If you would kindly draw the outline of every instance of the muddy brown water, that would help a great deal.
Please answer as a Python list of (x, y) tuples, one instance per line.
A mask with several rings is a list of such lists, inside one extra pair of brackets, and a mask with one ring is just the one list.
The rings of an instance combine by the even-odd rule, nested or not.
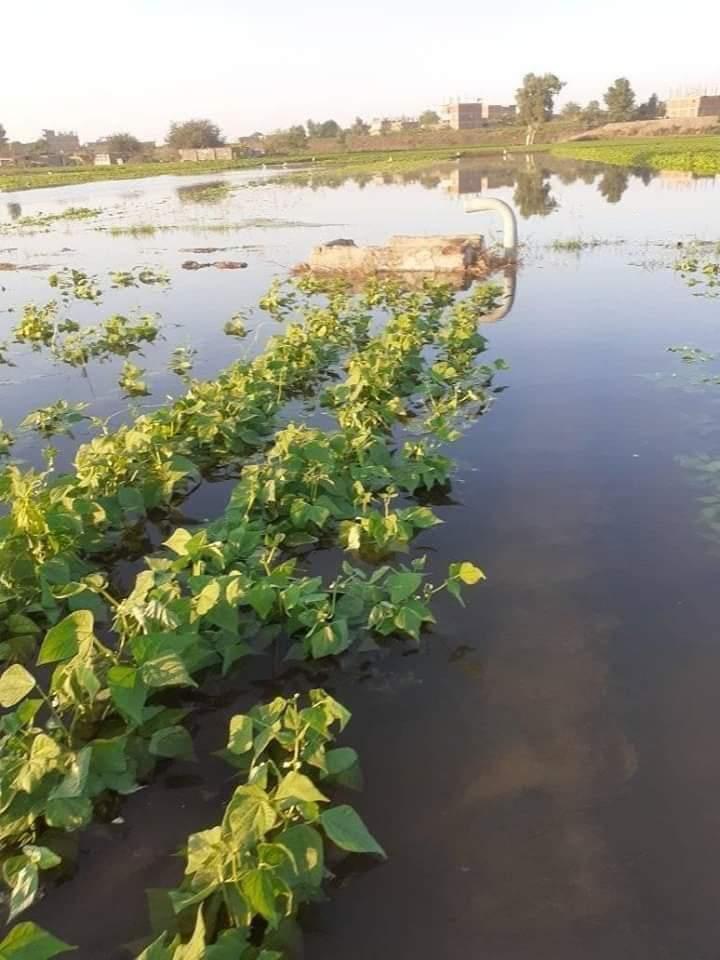
[[(175, 884), (183, 867), (175, 853), (188, 833), (214, 824), (233, 786), (229, 770), (211, 752), (223, 745), (229, 716), (260, 698), (310, 685), (325, 685), (354, 712), (344, 741), (360, 750), (366, 788), (351, 799), (390, 855), (387, 864), (348, 860), (324, 903), (304, 911), (304, 958), (366, 960), (376, 957), (511, 960), (715, 960), (720, 954), (720, 757), (720, 647), (717, 636), (720, 548), (700, 519), (696, 476), (678, 458), (720, 453), (718, 389), (695, 384), (713, 365), (685, 365), (666, 347), (682, 343), (720, 351), (720, 300), (696, 296), (670, 268), (679, 242), (720, 239), (720, 181), (648, 175), (536, 159), (503, 163), (499, 158), (435, 167), (411, 176), (246, 186), (247, 177), (230, 176), (238, 191), (190, 219), (172, 178), (17, 194), (25, 214), (74, 204), (104, 207), (101, 225), (158, 222), (183, 228), (149, 237), (113, 237), (87, 223), (61, 225), (49, 233), (7, 239), (22, 265), (69, 246), (56, 262), (99, 273), (143, 263), (171, 270), (171, 290), (114, 291), (100, 308), (78, 308), (90, 320), (138, 306), (163, 313), (165, 339), (145, 355), (156, 403), (179, 385), (163, 368), (172, 347), (187, 343), (200, 351), (197, 375), (210, 375), (240, 352), (258, 348), (271, 330), (258, 314), (250, 342), (230, 343), (220, 330), (231, 314), (254, 303), (273, 275), (284, 273), (315, 244), (341, 235), (378, 244), (394, 233), (486, 232), (492, 221), (463, 213), (464, 196), (485, 191), (515, 203), (524, 247), (513, 311), (500, 323), (486, 327), (490, 354), (510, 363), (494, 405), (451, 450), (459, 462), (450, 494), (438, 511), (445, 524), (423, 534), (414, 547), (438, 574), (450, 560), (469, 559), (483, 567), (489, 580), (468, 593), (466, 609), (441, 599), (436, 626), (417, 650), (401, 643), (377, 654), (298, 673), (278, 670), (263, 658), (244, 665), (230, 683), (211, 685), (191, 719), (198, 762), (165, 764), (152, 785), (124, 801), (120, 823), (95, 824), (80, 836), (77, 874), (48, 893), (28, 915), (78, 947), (77, 960), (121, 960), (149, 930), (145, 889)], [(1, 370), (2, 417), (9, 427), (37, 404), (63, 397), (88, 400), (98, 412), (121, 409), (113, 363), (80, 372), (57, 367), (28, 351), (21, 367)], [(182, 248), (216, 243), (208, 223), (234, 224), (263, 217), (286, 225), (232, 228), (218, 243), (249, 247), (246, 271), (184, 273)], [(49, 297), (42, 272), (8, 272), (0, 310)], [(199, 520), (223, 509), (230, 483), (202, 487), (184, 508)], [(548, 249), (552, 240), (578, 237), (612, 242), (575, 254)], [(28, 437), (17, 451), (33, 463), (39, 453)], [(316, 564), (331, 569), (337, 557), (325, 555)]]

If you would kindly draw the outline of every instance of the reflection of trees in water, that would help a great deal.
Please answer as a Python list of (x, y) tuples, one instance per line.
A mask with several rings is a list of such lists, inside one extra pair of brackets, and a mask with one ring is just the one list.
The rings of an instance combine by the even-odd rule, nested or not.
[(336, 189), (352, 182), (362, 188), (369, 183), (388, 186), (417, 185), (429, 190), (446, 189), (453, 195), (478, 194), (509, 187), (515, 188), (515, 202), (522, 217), (546, 216), (559, 207), (558, 201), (552, 196), (552, 178), (556, 178), (564, 187), (579, 182), (592, 186), (600, 179), (598, 189), (609, 202), (618, 203), (628, 186), (630, 177), (637, 176), (646, 186), (657, 174), (650, 170), (632, 170), (547, 154), (516, 154), (508, 156), (498, 154), (430, 162), (403, 169), (403, 158), (389, 162), (380, 169), (371, 165), (361, 170), (307, 170), (288, 175), (277, 181), (278, 185), (299, 185), (315, 190), (324, 187)]
[(11, 220), (16, 220), (20, 218), (22, 211), (20, 203), (14, 202), (7, 203), (7, 208), (8, 214)]
[(531, 169), (527, 170), (518, 170), (513, 201), (520, 215), (524, 218), (528, 218), (532, 216), (546, 216), (558, 209), (559, 204), (551, 194), (551, 185), (546, 179), (548, 175), (546, 171), (538, 169)]
[(606, 170), (598, 184), (598, 190), (608, 203), (618, 203), (627, 189), (629, 184), (629, 172), (620, 167), (613, 167)]

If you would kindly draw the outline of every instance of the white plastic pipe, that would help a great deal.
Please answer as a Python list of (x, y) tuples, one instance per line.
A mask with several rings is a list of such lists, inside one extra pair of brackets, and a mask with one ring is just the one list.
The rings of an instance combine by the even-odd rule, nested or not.
[(517, 252), (517, 221), (513, 210), (507, 203), (496, 198), (484, 197), (465, 199), (465, 212), (470, 213), (494, 211), (501, 215), (503, 226), (503, 244), (505, 257), (514, 259)]

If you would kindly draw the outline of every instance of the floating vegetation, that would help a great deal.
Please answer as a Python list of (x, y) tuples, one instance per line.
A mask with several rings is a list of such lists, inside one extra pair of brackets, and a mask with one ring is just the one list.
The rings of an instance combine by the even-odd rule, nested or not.
[(720, 296), (720, 277), (720, 262), (708, 259), (712, 254), (717, 252), (717, 245), (701, 245), (693, 244), (688, 249), (673, 265), (674, 270), (679, 273), (689, 288), (701, 288), (694, 291), (695, 296), (716, 297)]
[(40, 346), (50, 344), (56, 334), (58, 322), (57, 317), (57, 301), (51, 301), (41, 307), (32, 303), (24, 306), (20, 320), (13, 330), (15, 340), (22, 343), (26, 342), (31, 344), (38, 350)]
[(111, 282), (113, 287), (117, 288), (138, 287), (142, 285), (153, 285), (170, 286), (170, 279), (168, 273), (161, 271), (157, 271), (153, 268), (147, 267), (137, 267), (129, 271), (114, 271), (110, 273)]
[(149, 395), (150, 391), (142, 378), (145, 371), (129, 361), (125, 361), (118, 383), (125, 396), (134, 397)]
[(235, 188), (230, 182), (222, 180), (179, 186), (176, 191), (178, 197), (182, 203), (214, 204), (226, 200), (233, 192)]
[(106, 359), (112, 356), (125, 356), (140, 349), (141, 344), (154, 342), (159, 332), (158, 316), (147, 314), (134, 319), (115, 314), (99, 324), (81, 328), (74, 320), (58, 320), (58, 306), (56, 301), (51, 301), (42, 307), (32, 304), (25, 306), (20, 320), (13, 331), (16, 342), (30, 343), (35, 351), (48, 346), (54, 358), (73, 366), (82, 366), (92, 359)]
[(0, 456), (5, 456), (9, 453), (11, 448), (15, 441), (15, 437), (8, 431), (4, 427), (2, 420), (0, 418)]
[(555, 240), (550, 244), (550, 248), (554, 251), (559, 252), (571, 252), (578, 253), (588, 249), (593, 249), (599, 247), (619, 245), (624, 243), (624, 240), (618, 239), (615, 240), (595, 238), (585, 239), (578, 237), (577, 238), (559, 239)]
[(26, 416), (21, 424), (23, 428), (36, 431), (46, 438), (59, 434), (72, 435), (72, 427), (89, 418), (83, 412), (87, 407), (87, 403), (70, 403), (64, 400), (58, 400), (53, 404), (37, 409)]
[[(139, 224), (137, 225), (125, 227), (117, 226), (110, 227), (108, 231), (110, 235), (115, 237), (124, 236), (143, 237), (152, 236), (164, 229), (152, 224)], [(96, 229), (104, 230), (108, 228), (98, 228)], [(165, 228), (168, 229), (175, 229), (173, 228)]]
[(99, 303), (103, 292), (97, 285), (97, 278), (90, 276), (84, 272), (76, 269), (67, 268), (59, 272), (51, 274), (48, 279), (50, 287), (59, 290), (62, 301), (67, 304), (71, 299), (84, 300)]
[(715, 359), (715, 355), (706, 352), (698, 348), (686, 345), (680, 346), (671, 346), (667, 348), (668, 352), (676, 353), (680, 355), (681, 359), (686, 362), (707, 362)]
[(193, 260), (187, 260), (180, 265), (183, 270), (194, 271), (212, 267), (223, 270), (239, 269), (243, 269), (248, 266), (247, 262), (241, 261), (216, 261), (200, 262)]
[(98, 208), (76, 207), (70, 207), (59, 213), (19, 217), (10, 224), (0, 224), (0, 233), (7, 233), (17, 229), (23, 230), (48, 228), (54, 223), (61, 221), (77, 221), (93, 219), (101, 215), (103, 211)]
[(106, 231), (113, 237), (131, 236), (136, 237), (154, 236), (158, 234), (182, 231), (188, 232), (211, 233), (233, 233), (249, 229), (298, 228), (315, 228), (341, 225), (335, 224), (326, 224), (268, 218), (255, 218), (236, 222), (192, 222), (181, 224), (142, 224), (126, 226), (99, 227), (95, 229), (102, 231)]
[(168, 364), (169, 370), (174, 373), (183, 378), (187, 378), (193, 368), (194, 360), (199, 352), (191, 347), (181, 346), (175, 349), (172, 354)]
[[(0, 655), (8, 665), (0, 677), (0, 781), (3, 785), (0, 854), (18, 868), (4, 870), (14, 917), (31, 905), (39, 892), (41, 871), (57, 866), (52, 831), (78, 832), (91, 822), (97, 809), (151, 781), (158, 760), (191, 755), (192, 743), (185, 721), (191, 702), (175, 707), (167, 694), (195, 688), (271, 647), (276, 656), (313, 661), (400, 641), (416, 643), (433, 620), (434, 599), (445, 590), (462, 602), (462, 588), (481, 582), (484, 572), (469, 561), (452, 563), (441, 583), (431, 582), (422, 555), (405, 564), (396, 562), (415, 534), (440, 522), (429, 505), (407, 502), (448, 481), (453, 466), (444, 448), (492, 402), (492, 382), (503, 362), (478, 363), (487, 343), (477, 330), (483, 316), (498, 306), (498, 288), (487, 284), (461, 300), (439, 283), (411, 291), (395, 283), (372, 281), (356, 296), (343, 283), (306, 277), (271, 289), (262, 306), (272, 317), (290, 321), (253, 361), (239, 361), (208, 383), (193, 381), (183, 397), (78, 447), (72, 471), (59, 475), (9, 466), (0, 473), (0, 501), (8, 508), (0, 529)], [(383, 856), (383, 852), (353, 809), (329, 798), (333, 786), (357, 783), (357, 755), (332, 743), (350, 714), (322, 690), (307, 699), (279, 698), (233, 718), (225, 756), (245, 775), (216, 827), (190, 837), (185, 878), (170, 898), (178, 923), (140, 956), (147, 960), (179, 960), (231, 948), (234, 956), (271, 960), (272, 933), (321, 889), (325, 845)], [(225, 512), (205, 527), (179, 528), (150, 556), (127, 590), (111, 581), (101, 562), (146, 515), (170, 510), (211, 468), (245, 464)], [(332, 379), (320, 399), (337, 424), (329, 431), (292, 423), (272, 436), (280, 410), (293, 398), (313, 395)], [(345, 548), (347, 555), (328, 578), (307, 575), (299, 560), (312, 547)], [(21, 923), (8, 936), (50, 936)], [(137, 382), (143, 371), (127, 363), (123, 372)], [(373, 569), (350, 560), (388, 560)]]
[(241, 311), (237, 311), (225, 324), (223, 330), (226, 335), (239, 338), (243, 338), (247, 336), (247, 330), (246, 326), (247, 318), (246, 314)]

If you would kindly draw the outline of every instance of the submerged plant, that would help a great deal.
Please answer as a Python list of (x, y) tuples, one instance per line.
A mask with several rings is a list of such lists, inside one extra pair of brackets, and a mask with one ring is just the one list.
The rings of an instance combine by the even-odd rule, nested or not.
[(124, 287), (137, 287), (141, 285), (156, 285), (169, 286), (170, 279), (167, 273), (159, 271), (149, 267), (137, 267), (129, 271), (114, 271), (110, 273), (110, 277), (113, 287), (117, 288)]
[(67, 268), (58, 273), (54, 273), (49, 276), (48, 281), (51, 287), (59, 290), (63, 303), (68, 303), (71, 299), (84, 300), (99, 303), (103, 292), (97, 285), (97, 278), (90, 276), (83, 271)]
[(0, 457), (7, 455), (15, 441), (15, 437), (8, 431), (4, 427), (2, 420), (0, 418)]
[[(333, 804), (328, 794), (336, 785), (355, 786), (359, 783), (358, 756), (352, 748), (332, 745), (351, 717), (348, 710), (322, 690), (311, 690), (307, 697), (278, 698), (231, 719), (225, 757), (243, 773), (243, 782), (236, 788), (218, 825), (188, 837), (185, 873), (181, 886), (167, 895), (177, 922), (140, 955), (139, 960), (180, 960), (190, 947), (197, 952), (212, 944), (234, 958), (281, 957), (270, 949), (282, 929), (286, 936), (304, 902), (321, 899), (324, 882), (332, 876), (326, 864), (326, 849), (331, 845), (349, 854), (364, 854), (384, 858), (385, 853), (353, 808), (346, 804)], [(261, 931), (262, 946), (255, 949), (253, 931)], [(181, 930), (192, 931), (187, 941)]]
[(35, 430), (45, 437), (49, 437), (58, 434), (72, 435), (71, 427), (88, 418), (82, 413), (87, 407), (87, 403), (76, 403), (72, 404), (64, 400), (59, 400), (53, 404), (37, 409), (26, 416), (20, 425), (24, 428)]
[(199, 352), (193, 348), (181, 346), (174, 349), (168, 364), (170, 371), (183, 378), (187, 378), (192, 371), (195, 358)]
[(131, 397), (148, 395), (150, 391), (142, 378), (145, 371), (129, 361), (125, 361), (122, 370), (121, 375), (118, 382), (120, 387), (126, 395)]
[(247, 318), (243, 311), (238, 311), (224, 324), (224, 333), (229, 336), (233, 336), (239, 338), (243, 338), (247, 336), (246, 322)]

